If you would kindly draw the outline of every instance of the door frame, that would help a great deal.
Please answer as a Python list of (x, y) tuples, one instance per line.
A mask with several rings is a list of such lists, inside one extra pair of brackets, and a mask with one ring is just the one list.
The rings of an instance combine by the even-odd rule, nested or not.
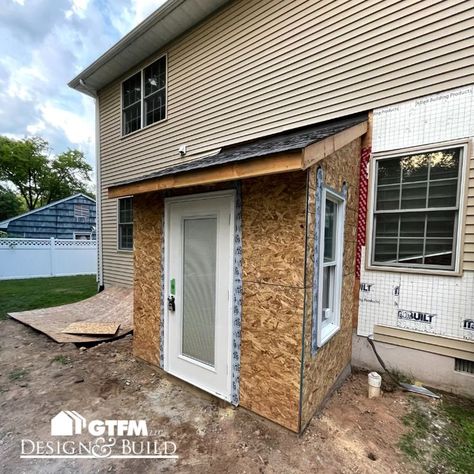
[(228, 318), (228, 348), (227, 361), (226, 390), (225, 394), (218, 393), (206, 386), (197, 384), (192, 385), (225, 400), (231, 402), (232, 384), (232, 358), (233, 336), (233, 297), (234, 289), (233, 270), (235, 254), (234, 237), (235, 239), (235, 216), (236, 194), (235, 189), (226, 189), (226, 190), (168, 197), (164, 199), (164, 256), (163, 274), (164, 284), (162, 289), (163, 293), (163, 317), (162, 321), (164, 328), (163, 332), (164, 338), (162, 346), (163, 348), (163, 370), (168, 373), (179, 378), (179, 377), (169, 372), (169, 327), (168, 323), (169, 319), (169, 312), (167, 303), (167, 299), (170, 285), (169, 278), (169, 245), (170, 223), (170, 204), (177, 202), (192, 202), (217, 198), (222, 197), (231, 197), (229, 244), (230, 248), (228, 302), (227, 306)]

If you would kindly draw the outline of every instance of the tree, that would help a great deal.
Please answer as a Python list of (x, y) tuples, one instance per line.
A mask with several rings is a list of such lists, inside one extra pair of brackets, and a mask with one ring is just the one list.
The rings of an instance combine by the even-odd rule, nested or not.
[(20, 140), (15, 140), (0, 136), (0, 180), (9, 182), (16, 188), (24, 200), (29, 210), (69, 196), (80, 191), (89, 194), (88, 189), (92, 168), (85, 160), (84, 154), (80, 151), (71, 149), (56, 156), (49, 158), (49, 145), (45, 140), (39, 137), (27, 138)]
[(25, 209), (24, 204), (17, 194), (10, 190), (0, 185), (0, 221), (8, 219), (22, 213)]
[(49, 191), (47, 203), (69, 196), (73, 192), (81, 192), (88, 194), (87, 184), (90, 180), (89, 174), (92, 170), (91, 166), (85, 161), (84, 154), (78, 150), (71, 149), (60, 154), (51, 162), (49, 180), (48, 185)]

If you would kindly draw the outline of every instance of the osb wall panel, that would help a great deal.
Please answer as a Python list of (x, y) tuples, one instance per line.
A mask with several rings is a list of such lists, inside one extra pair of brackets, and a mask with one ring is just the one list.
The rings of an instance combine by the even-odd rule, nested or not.
[(304, 260), (306, 189), (306, 173), (300, 172), (249, 179), (242, 182), (243, 295), (242, 318), (240, 393), (240, 404), (245, 407), (294, 431), (298, 431), (298, 425), (304, 291)]
[(343, 280), (341, 314), (341, 329), (331, 340), (318, 350), (314, 358), (311, 354), (312, 298), (311, 290), (306, 291), (303, 387), (303, 394), (301, 420), (301, 429), (305, 426), (322, 403), (344, 368), (350, 363), (351, 355), (352, 318), (354, 307), (357, 303), (354, 298), (355, 272), (355, 260), (357, 233), (358, 184), (360, 155), (360, 138), (344, 147), (309, 170), (310, 175), (309, 180), (310, 191), (308, 207), (309, 211), (306, 272), (307, 282), (312, 282), (313, 276), (313, 251), (315, 207), (314, 199), (315, 179), (315, 172), (318, 166), (323, 167), (325, 184), (340, 191), (345, 181), (348, 189), (344, 234)]
[(159, 352), (161, 291), (162, 251), (162, 240), (164, 209), (163, 197), (158, 193), (148, 193), (135, 196), (133, 200), (134, 210), (134, 333), (133, 348), (135, 356), (157, 365), (159, 364)]

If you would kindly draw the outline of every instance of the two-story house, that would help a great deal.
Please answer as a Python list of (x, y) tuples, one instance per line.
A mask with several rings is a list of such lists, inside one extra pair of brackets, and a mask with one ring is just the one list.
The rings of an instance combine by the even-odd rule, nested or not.
[[(248, 408), (295, 431), (301, 431), (334, 388), (350, 372), (352, 337), (360, 304), (363, 317), (354, 336), (356, 355), (362, 365), (372, 364), (364, 336), (376, 332), (376, 344), (421, 354), (453, 360), (460, 359), (468, 370), (473, 357), (472, 342), (466, 342), (471, 326), (452, 334), (473, 306), (474, 256), (474, 195), (472, 141), (473, 25), (473, 1), (201, 0), (170, 0), (70, 82), (70, 86), (95, 98), (97, 110), (98, 228), (101, 285), (134, 286), (134, 354), (219, 397)], [(450, 303), (449, 283), (465, 294), (463, 311)], [(444, 302), (434, 310), (421, 299), (402, 300), (407, 291)], [(408, 340), (429, 337), (422, 347), (409, 347)], [(429, 297), (430, 285), (442, 280), (447, 284)], [(447, 109), (439, 94), (451, 97)], [(443, 331), (432, 323), (444, 319)], [(367, 180), (368, 162), (373, 170)]]

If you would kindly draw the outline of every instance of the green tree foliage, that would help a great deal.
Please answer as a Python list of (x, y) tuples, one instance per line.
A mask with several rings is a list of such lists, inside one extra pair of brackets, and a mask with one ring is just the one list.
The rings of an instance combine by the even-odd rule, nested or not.
[(5, 220), (20, 214), (26, 210), (22, 201), (17, 194), (3, 186), (0, 185), (0, 221)]
[(92, 168), (86, 161), (83, 153), (78, 150), (71, 149), (56, 156), (49, 157), (49, 144), (40, 137), (27, 138), (20, 140), (14, 140), (0, 135), (0, 181), (5, 181), (13, 185), (24, 200), (29, 211), (46, 204), (69, 196), (75, 193), (80, 192), (91, 194), (88, 190)]

